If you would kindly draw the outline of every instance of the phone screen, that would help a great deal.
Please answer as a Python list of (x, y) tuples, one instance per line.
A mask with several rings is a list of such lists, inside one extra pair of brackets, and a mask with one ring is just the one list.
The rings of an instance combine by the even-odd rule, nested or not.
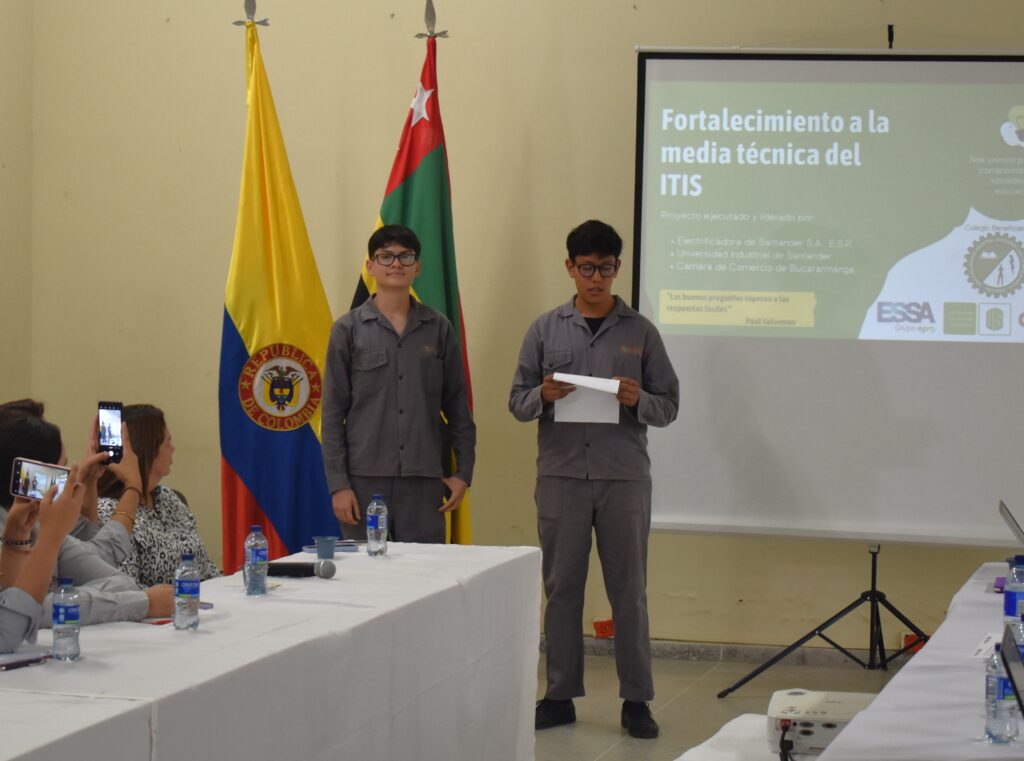
[(15, 458), (12, 470), (10, 491), (12, 495), (32, 499), (41, 499), (53, 485), (57, 486), (57, 498), (62, 493), (67, 481), (69, 469), (58, 465), (48, 464), (22, 458)]
[(111, 452), (111, 461), (120, 462), (122, 451), (122, 438), (121, 421), (122, 403), (118, 402), (102, 401), (98, 403), (98, 420), (99, 450)]

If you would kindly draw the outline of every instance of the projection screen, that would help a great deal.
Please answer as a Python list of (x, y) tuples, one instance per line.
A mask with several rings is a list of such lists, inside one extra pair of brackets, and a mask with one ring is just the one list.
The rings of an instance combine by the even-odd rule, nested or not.
[(1000, 497), (1024, 514), (1024, 475), (1019, 434), (1024, 408), (1024, 57), (639, 51), (633, 305), (659, 327), (681, 381), (681, 412), (672, 427), (649, 430), (654, 488), (653, 524), (656, 528), (819, 536), (959, 544), (1015, 544), (995, 510)]

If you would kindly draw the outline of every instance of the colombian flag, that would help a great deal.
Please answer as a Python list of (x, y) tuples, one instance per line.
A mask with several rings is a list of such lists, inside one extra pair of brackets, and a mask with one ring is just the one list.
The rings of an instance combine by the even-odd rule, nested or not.
[(230, 574), (242, 565), (244, 540), (251, 524), (261, 524), (270, 542), (270, 558), (296, 552), (316, 534), (336, 534), (339, 528), (332, 511), (322, 463), (320, 429), (323, 368), (332, 319), (308, 238), (261, 54), (255, 24), (246, 23), (247, 100), (248, 114), (238, 216), (233, 251), (226, 285), (219, 386), (224, 570)]
[[(414, 285), (414, 295), (422, 302), (446, 315), (453, 326), (460, 345), (471, 410), (472, 396), (465, 330), (459, 293), (454, 244), (449, 169), (439, 104), (436, 69), (436, 38), (430, 35), (427, 39), (427, 52), (419, 83), (406, 120), (375, 229), (387, 224), (401, 224), (413, 230), (421, 242), (421, 272)], [(469, 491), (458, 509), (450, 513), (450, 542), (466, 544), (471, 542)], [(364, 265), (352, 304), (354, 309), (376, 291), (376, 284)]]

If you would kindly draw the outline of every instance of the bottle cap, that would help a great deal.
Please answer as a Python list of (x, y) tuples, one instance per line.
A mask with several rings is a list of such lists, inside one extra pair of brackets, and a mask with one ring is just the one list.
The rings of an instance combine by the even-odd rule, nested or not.
[(74, 586), (73, 578), (69, 577), (59, 577), (58, 582), (59, 586)]
[(998, 654), (1001, 650), (1001, 643), (995, 643), (994, 648), (994, 652)]
[(254, 533), (262, 533), (262, 526), (257, 524), (253, 524), (250, 528), (251, 532)]
[[(374, 500), (383, 500), (383, 498), (382, 494), (378, 493), (373, 493), (371, 499)], [(1022, 564), (1024, 564), (1024, 556), (1020, 556), (1022, 557)]]
[(1014, 566), (1020, 565), (1024, 565), (1024, 554), (1014, 555)]
[(194, 554), (192, 553), (182, 553), (181, 557), (182, 561), (190, 561), (194, 560)]

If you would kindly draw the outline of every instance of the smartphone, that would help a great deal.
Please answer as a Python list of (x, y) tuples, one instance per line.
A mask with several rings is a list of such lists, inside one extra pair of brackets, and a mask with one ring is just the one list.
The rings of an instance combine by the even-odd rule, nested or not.
[(10, 486), (10, 492), (13, 496), (35, 500), (42, 499), (51, 486), (57, 485), (57, 498), (61, 494), (67, 481), (70, 469), (57, 465), (44, 463), (24, 458), (16, 457), (13, 463)]
[(99, 450), (110, 453), (110, 462), (121, 462), (123, 450), (122, 439), (122, 402), (100, 401), (98, 405), (98, 418)]

